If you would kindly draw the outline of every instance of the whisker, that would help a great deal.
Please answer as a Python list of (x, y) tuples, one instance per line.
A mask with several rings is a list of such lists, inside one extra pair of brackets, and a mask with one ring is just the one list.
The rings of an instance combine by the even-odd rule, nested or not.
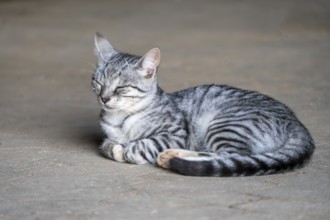
[(87, 64), (91, 66), (95, 69), (96, 69), (98, 68), (94, 65), (96, 64), (89, 63)]
[(92, 73), (92, 75), (95, 71), (87, 69), (80, 69), (80, 71), (89, 72), (87, 73)]

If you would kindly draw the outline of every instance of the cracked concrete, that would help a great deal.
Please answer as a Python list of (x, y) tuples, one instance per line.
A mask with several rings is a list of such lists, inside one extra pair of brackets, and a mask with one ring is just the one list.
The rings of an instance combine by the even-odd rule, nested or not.
[[(328, 1), (187, 1), (183, 0), (159, 1), (62, 1), (0, 1), (0, 219), (9, 219), (330, 219), (330, 168), (330, 119), (329, 115), (330, 105), (330, 5)], [(225, 84), (259, 91), (272, 96), (290, 106), (309, 129), (315, 139), (316, 147), (314, 158), (308, 167), (288, 174), (257, 177), (233, 178), (197, 178), (181, 176), (149, 165), (138, 166), (112, 162), (99, 155), (97, 147), (102, 137), (97, 121), (99, 108), (90, 87), (90, 79), (95, 59), (93, 52), (93, 34), (100, 30), (120, 50), (141, 55), (153, 47), (161, 47), (162, 61), (158, 76), (160, 84), (167, 92), (200, 84), (214, 83)]]

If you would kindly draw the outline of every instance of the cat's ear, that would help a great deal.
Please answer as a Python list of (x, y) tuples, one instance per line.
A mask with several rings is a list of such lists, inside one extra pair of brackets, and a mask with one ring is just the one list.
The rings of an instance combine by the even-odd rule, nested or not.
[(95, 43), (95, 53), (97, 57), (98, 63), (101, 63), (105, 61), (114, 54), (117, 52), (115, 50), (109, 42), (101, 33), (97, 32), (95, 35), (94, 39)]
[(154, 48), (149, 51), (140, 59), (136, 65), (141, 70), (139, 71), (144, 77), (149, 78), (150, 78), (155, 74), (158, 67), (160, 63), (160, 52), (159, 48)]

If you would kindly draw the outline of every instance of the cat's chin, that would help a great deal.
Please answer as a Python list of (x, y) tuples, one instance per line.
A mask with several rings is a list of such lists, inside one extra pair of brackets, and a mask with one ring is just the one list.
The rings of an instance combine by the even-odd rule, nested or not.
[(102, 106), (103, 110), (108, 111), (112, 111), (117, 110), (115, 108), (105, 105)]

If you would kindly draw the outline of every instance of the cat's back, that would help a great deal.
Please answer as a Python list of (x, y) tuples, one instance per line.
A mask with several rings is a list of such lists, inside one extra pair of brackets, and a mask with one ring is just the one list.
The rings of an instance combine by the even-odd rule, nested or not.
[(228, 87), (229, 86), (221, 85), (200, 85), (202, 86), (198, 86), (189, 88), (174, 92), (168, 94), (170, 98), (171, 99), (178, 105), (180, 109), (185, 109), (189, 107), (189, 108), (193, 106), (199, 106), (203, 105), (203, 102), (206, 101), (205, 103), (209, 100), (213, 99), (217, 99), (219, 102), (222, 101), (226, 101), (227, 97), (223, 95), (223, 93)]
[[(203, 85), (189, 88), (171, 93), (169, 93), (169, 97), (177, 104), (180, 109), (188, 114), (188, 115), (193, 112), (202, 112), (199, 110), (207, 110), (207, 112), (211, 112), (216, 109), (219, 111), (221, 108), (225, 109), (225, 106), (236, 104), (245, 100), (248, 99), (251, 101), (252, 96), (259, 93), (239, 89), (225, 85), (213, 85)], [(251, 93), (251, 97), (247, 96)], [(242, 105), (242, 103), (239, 104)]]
[(243, 110), (254, 109), (278, 112), (284, 112), (289, 115), (293, 114), (291, 110), (287, 106), (268, 96), (254, 91), (246, 90), (233, 87), (225, 85), (204, 85), (190, 88), (167, 94), (176, 103), (178, 107), (188, 115), (193, 112), (196, 113), (206, 112), (209, 113), (213, 111), (225, 113), (233, 110), (237, 108)]

